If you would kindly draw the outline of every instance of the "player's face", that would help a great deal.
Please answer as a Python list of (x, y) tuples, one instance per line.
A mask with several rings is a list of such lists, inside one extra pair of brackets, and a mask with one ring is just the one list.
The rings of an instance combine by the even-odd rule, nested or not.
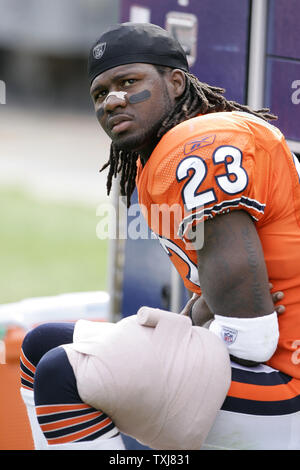
[(97, 117), (102, 127), (111, 139), (117, 148), (146, 153), (151, 153), (157, 142), (156, 137), (157, 132), (162, 122), (168, 115), (174, 106), (175, 98), (173, 91), (173, 87), (164, 76), (160, 75), (153, 65), (140, 63), (119, 66), (104, 72), (95, 78), (91, 86), (90, 92), (93, 100)]

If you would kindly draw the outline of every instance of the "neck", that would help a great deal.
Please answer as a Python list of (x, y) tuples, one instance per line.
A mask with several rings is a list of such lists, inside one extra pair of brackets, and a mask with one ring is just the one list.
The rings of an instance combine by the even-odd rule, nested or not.
[(136, 151), (139, 155), (142, 164), (144, 167), (146, 163), (150, 157), (153, 152), (159, 141), (160, 140), (156, 138), (158, 137), (152, 137), (149, 143), (146, 144), (141, 147), (142, 148), (136, 149)]
[(145, 166), (146, 162), (147, 162), (151, 155), (153, 150), (154, 150), (155, 146), (154, 145), (153, 149), (145, 151), (144, 150), (138, 151), (138, 152), (142, 165)]

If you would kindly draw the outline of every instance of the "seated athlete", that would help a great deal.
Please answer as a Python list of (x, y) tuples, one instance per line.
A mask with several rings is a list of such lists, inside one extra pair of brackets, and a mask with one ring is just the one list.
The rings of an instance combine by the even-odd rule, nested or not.
[[(298, 161), (291, 153), (281, 132), (267, 121), (275, 117), (265, 109), (254, 111), (245, 106), (225, 99), (222, 89), (203, 84), (189, 72), (186, 56), (178, 43), (158, 26), (128, 23), (113, 26), (100, 37), (91, 50), (89, 65), (90, 90), (99, 122), (112, 141), (110, 157), (104, 168), (109, 167), (108, 194), (111, 188), (113, 176), (121, 172), (121, 194), (127, 196), (128, 207), (133, 190), (137, 186), (140, 205), (148, 223), (194, 297), (183, 313), (190, 315), (196, 325), (201, 327), (210, 319), (208, 330), (223, 341), (231, 358), (231, 385), (202, 448), (251, 449), (300, 449), (300, 373), (299, 366), (300, 322), (299, 318), (300, 300), (300, 174)], [(34, 380), (36, 406), (55, 406), (55, 397), (47, 395), (43, 378), (44, 355), (37, 363), (38, 376)], [(164, 213), (174, 206), (181, 209), (174, 218), (175, 224), (166, 228), (160, 219), (151, 217), (153, 205)], [(269, 288), (269, 279), (273, 287), (272, 292), (285, 291), (285, 312), (278, 317)], [(66, 355), (63, 361), (65, 370), (76, 367), (77, 356)], [(76, 377), (76, 385), (82, 390), (85, 386), (79, 373)], [(33, 341), (28, 340), (28, 356), (32, 355)], [(84, 340), (86, 334), (78, 328), (78, 340)]]

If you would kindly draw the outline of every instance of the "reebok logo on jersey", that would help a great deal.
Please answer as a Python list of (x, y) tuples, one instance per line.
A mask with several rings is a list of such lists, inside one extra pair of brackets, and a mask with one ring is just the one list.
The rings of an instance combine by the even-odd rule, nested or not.
[(215, 140), (216, 135), (209, 135), (204, 137), (200, 139), (202, 140), (194, 140), (185, 144), (184, 149), (184, 154), (187, 155), (199, 149), (200, 148), (213, 144)]
[(106, 42), (102, 43), (100, 43), (96, 45), (93, 49), (93, 55), (95, 59), (100, 59), (103, 55), (105, 51), (106, 47)]

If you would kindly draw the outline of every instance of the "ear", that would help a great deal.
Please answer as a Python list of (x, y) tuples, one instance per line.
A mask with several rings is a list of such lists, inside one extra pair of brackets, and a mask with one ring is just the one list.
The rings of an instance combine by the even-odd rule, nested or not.
[(178, 98), (184, 93), (186, 85), (186, 77), (183, 71), (179, 69), (173, 69), (170, 71), (169, 78), (169, 82), (170, 90), (172, 94), (175, 99)]

